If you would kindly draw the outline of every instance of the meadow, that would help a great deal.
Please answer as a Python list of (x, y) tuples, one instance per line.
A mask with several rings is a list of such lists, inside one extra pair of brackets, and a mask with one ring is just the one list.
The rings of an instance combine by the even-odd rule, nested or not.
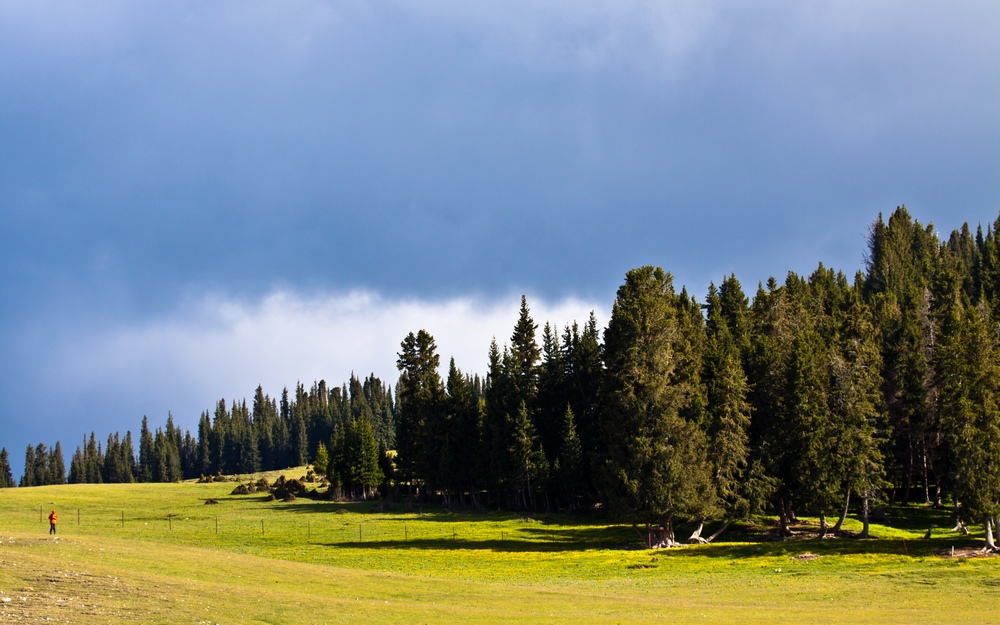
[[(768, 519), (758, 519), (758, 529), (737, 528), (712, 544), (653, 551), (644, 549), (632, 528), (610, 524), (599, 515), (523, 514), (503, 512), (457, 512), (383, 505), (377, 502), (265, 501), (264, 494), (230, 495), (235, 483), (185, 484), (71, 485), (1, 490), (0, 495), (0, 616), (13, 622), (270, 623), (356, 623), (533, 622), (556, 623), (789, 623), (807, 620), (828, 623), (987, 623), (1000, 607), (1000, 558), (976, 557), (983, 536), (952, 533), (953, 513), (920, 507), (890, 509), (890, 522), (872, 527), (873, 539), (816, 539), (806, 530), (795, 540), (767, 541)], [(61, 514), (57, 538), (48, 536), (47, 512), (54, 508)], [(928, 524), (935, 526), (934, 537), (923, 540)], [(847, 530), (861, 529), (856, 519), (848, 519)]]

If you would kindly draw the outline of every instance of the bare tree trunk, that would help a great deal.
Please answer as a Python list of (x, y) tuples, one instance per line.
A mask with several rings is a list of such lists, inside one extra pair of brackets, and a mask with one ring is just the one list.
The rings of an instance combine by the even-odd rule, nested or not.
[(828, 524), (825, 515), (821, 513), (819, 516), (820, 524), (819, 538), (825, 538), (828, 532)]
[(848, 514), (851, 497), (851, 489), (847, 489), (843, 510), (838, 520), (832, 529), (832, 533), (837, 534), (841, 531), (841, 528)]
[(673, 518), (672, 514), (668, 513), (663, 516), (663, 520), (661, 545), (667, 547), (674, 547), (680, 545), (675, 540), (673, 525), (672, 526)]
[(869, 496), (867, 491), (863, 495), (862, 510), (862, 514), (863, 528), (859, 538), (869, 538)]
[(704, 543), (710, 543), (716, 538), (720, 535), (730, 526), (734, 519), (734, 518), (731, 514), (724, 524), (714, 533), (706, 539), (704, 539)]
[(958, 532), (960, 531), (967, 535), (970, 533), (966, 525), (962, 520), (961, 516), (959, 514), (956, 518), (956, 525), (949, 531), (954, 532)]
[(992, 517), (987, 516), (984, 523), (986, 543), (985, 551), (998, 551), (994, 541), (994, 537), (992, 529)]
[(701, 538), (701, 534), (704, 528), (704, 521), (702, 518), (699, 522), (699, 525), (687, 540), (688, 543), (706, 543), (705, 539)]

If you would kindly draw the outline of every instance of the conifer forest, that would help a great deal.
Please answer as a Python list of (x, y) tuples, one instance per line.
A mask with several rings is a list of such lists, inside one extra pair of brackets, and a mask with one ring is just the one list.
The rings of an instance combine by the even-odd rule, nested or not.
[[(881, 215), (870, 225), (862, 270), (851, 276), (820, 265), (808, 275), (792, 273), (745, 290), (734, 273), (709, 286), (702, 299), (674, 283), (671, 274), (653, 265), (629, 270), (619, 286), (607, 328), (598, 328), (595, 316), (561, 328), (535, 322), (525, 297), (510, 337), (482, 347), (489, 359), (485, 375), (466, 373), (453, 359), (444, 367), (433, 336), (418, 328), (401, 339), (394, 387), (374, 375), (333, 386), (323, 380), (271, 395), (258, 385), (251, 400), (220, 401), (200, 415), (195, 433), (177, 426), (172, 415), (155, 427), (144, 416), (136, 434), (59, 433), (63, 441), (27, 447), (21, 486), (72, 483), (174, 481), (218, 474), (243, 474), (311, 464), (343, 499), (409, 499), (440, 506), (534, 511), (599, 509), (645, 530), (650, 545), (670, 546), (682, 540), (710, 542), (732, 522), (765, 513), (777, 516), (784, 533), (797, 513), (820, 517), (821, 532), (835, 532), (851, 511), (867, 522), (871, 512), (890, 503), (956, 505), (961, 522), (985, 526), (988, 547), (994, 548), (992, 520), (1000, 510), (1000, 221), (974, 231), (967, 225), (945, 237), (899, 208), (886, 221)], [(6, 447), (0, 453), (0, 487), (16, 487)], [(679, 522), (719, 528), (711, 535), (674, 536)], [(66, 440), (77, 441), (66, 470), (63, 451)]]

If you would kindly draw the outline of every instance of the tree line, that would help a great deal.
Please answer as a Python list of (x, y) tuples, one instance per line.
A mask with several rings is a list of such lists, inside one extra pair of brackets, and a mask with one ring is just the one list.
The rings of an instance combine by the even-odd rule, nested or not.
[[(983, 523), (992, 547), (993, 520), (1000, 511), (1000, 268), (999, 222), (973, 233), (967, 224), (943, 240), (900, 207), (885, 221), (881, 214), (871, 225), (863, 270), (850, 277), (820, 265), (812, 273), (767, 280), (749, 298), (733, 273), (709, 288), (704, 301), (674, 287), (672, 276), (658, 267), (633, 268), (618, 291), (607, 328), (601, 333), (594, 318), (559, 329), (545, 323), (540, 334), (524, 297), (509, 342), (490, 344), (486, 377), (465, 374), (452, 359), (443, 378), (435, 338), (423, 330), (408, 334), (400, 345), (396, 391), (373, 376), (329, 389), (323, 381), (273, 400), (259, 386), (251, 404), (219, 401), (213, 414), (203, 413), (195, 437), (168, 423), (153, 434), (144, 420), (136, 456), (130, 434), (109, 436), (104, 448), (90, 436), (72, 457), (70, 481), (167, 481), (214, 473), (242, 473), (301, 465), (311, 460), (345, 496), (366, 497), (376, 493), (440, 500), (442, 504), (534, 510), (602, 506), (642, 527), (650, 544), (674, 545), (676, 521), (722, 521), (713, 536), (702, 537), (700, 527), (690, 539), (710, 541), (732, 521), (765, 511), (775, 513), (785, 534), (798, 512), (819, 516), (822, 532), (837, 531), (854, 504), (865, 522), (873, 505), (887, 503), (957, 504), (963, 519)], [(61, 480), (50, 453), (41, 445), (26, 450), (24, 486)]]

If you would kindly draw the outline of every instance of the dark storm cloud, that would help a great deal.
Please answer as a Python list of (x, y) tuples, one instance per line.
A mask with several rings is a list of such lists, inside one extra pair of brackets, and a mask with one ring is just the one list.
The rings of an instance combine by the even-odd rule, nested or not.
[[(877, 213), (905, 202), (917, 218), (947, 231), (966, 221), (992, 221), (1000, 208), (1000, 12), (994, 3), (931, 3), (541, 2), (431, 2), (0, 3), (0, 324), (0, 352), (11, 370), (0, 389), (9, 398), (7, 418), (51, 423), (107, 411), (118, 388), (114, 366), (75, 396), (54, 394), (52, 408), (32, 401), (42, 391), (87, 368), (83, 345), (105, 362), (118, 361), (93, 341), (164, 323), (200, 336), (190, 303), (213, 297), (263, 302), (275, 292), (299, 293), (307, 301), (357, 289), (433, 303), (470, 295), (496, 299), (524, 289), (552, 301), (575, 295), (607, 305), (626, 270), (639, 264), (662, 264), (698, 295), (733, 270), (749, 290), (772, 274), (810, 271), (820, 261), (851, 273), (862, 264), (865, 229)], [(152, 365), (121, 404), (133, 428)], [(28, 428), (11, 448), (40, 436)], [(130, 363), (127, 341), (115, 344)], [(78, 368), (56, 366), (55, 354)]]

